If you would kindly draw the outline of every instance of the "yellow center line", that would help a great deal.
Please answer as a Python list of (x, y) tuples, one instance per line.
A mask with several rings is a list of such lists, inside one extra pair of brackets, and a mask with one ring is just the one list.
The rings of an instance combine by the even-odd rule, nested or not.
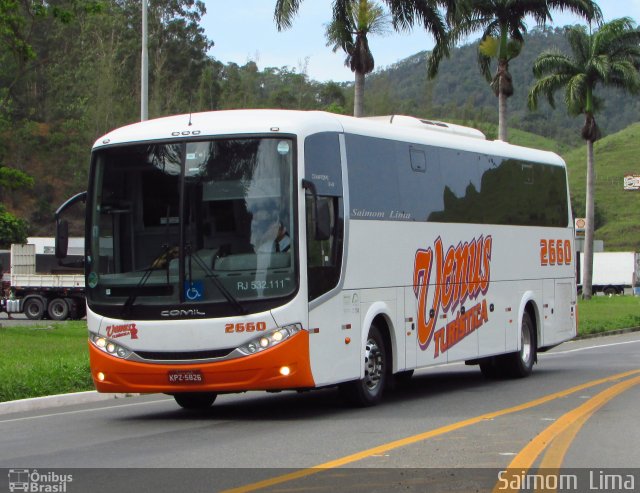
[[(559, 469), (565, 454), (582, 425), (600, 408), (620, 394), (634, 386), (640, 384), (640, 375), (618, 383), (604, 390), (581, 405), (565, 414), (540, 433), (522, 449), (520, 453), (513, 459), (507, 468), (507, 474), (502, 476), (502, 481), (497, 483), (493, 489), (494, 493), (516, 490), (499, 487), (504, 485), (505, 480), (511, 484), (510, 478), (516, 479), (528, 471), (545, 448), (555, 440), (558, 440), (557, 449), (551, 451), (548, 459), (544, 461), (545, 465), (554, 469)], [(518, 484), (515, 480), (513, 484)]]
[[(562, 463), (567, 452), (571, 444), (586, 421), (589, 419), (590, 415), (585, 414), (572, 423), (554, 439), (547, 449), (542, 459), (538, 470), (538, 474), (548, 477), (555, 478), (559, 476)], [(551, 480), (547, 481), (540, 482), (544, 486), (536, 490), (536, 493), (557, 493), (557, 489), (549, 486), (554, 484)]]
[(584, 414), (565, 429), (554, 439), (547, 449), (540, 463), (539, 469), (544, 471), (546, 475), (558, 475), (566, 454), (573, 441), (582, 427), (591, 416), (591, 414)]
[(542, 405), (549, 402), (595, 386), (639, 374), (640, 369), (625, 372), (595, 380), (512, 407), (488, 413), (475, 417), (384, 444), (311, 467), (235, 488), (226, 490), (221, 493), (246, 493), (310, 476), (328, 469), (332, 469), (356, 462), (374, 455), (385, 453), (395, 449), (420, 442), (488, 420), (511, 414)]

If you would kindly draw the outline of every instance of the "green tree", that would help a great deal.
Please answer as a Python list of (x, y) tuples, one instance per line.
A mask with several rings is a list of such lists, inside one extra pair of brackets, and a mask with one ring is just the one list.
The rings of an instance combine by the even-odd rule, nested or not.
[(7, 211), (4, 205), (0, 203), (0, 248), (8, 249), (12, 243), (26, 243), (28, 227), (28, 223), (20, 218), (16, 218), (14, 215)]
[[(499, 140), (507, 141), (507, 100), (514, 92), (512, 77), (509, 71), (509, 62), (520, 53), (527, 28), (524, 20), (530, 15), (539, 26), (552, 21), (551, 9), (567, 10), (590, 20), (600, 20), (601, 13), (596, 3), (591, 0), (465, 0), (452, 21), (452, 28), (448, 36), (447, 49), (436, 47), (429, 63), (429, 76), (434, 77), (437, 73), (439, 61), (452, 45), (461, 39), (478, 31), (483, 32), (478, 51), (478, 63), (483, 74), (490, 83), (494, 93), (498, 98)], [(492, 58), (498, 61), (495, 73), (491, 75), (490, 68)]]
[(150, 74), (149, 85), (151, 94), (149, 104), (150, 114), (158, 116), (190, 110), (192, 96), (195, 91), (194, 81), (199, 79), (208, 61), (207, 52), (214, 44), (204, 34), (204, 30), (200, 25), (200, 21), (206, 10), (204, 2), (197, 0), (163, 0), (149, 4), (149, 46)]
[(332, 81), (323, 84), (319, 84), (318, 95), (318, 101), (321, 107), (326, 110), (338, 113), (344, 113), (344, 108), (346, 103), (346, 99), (341, 85)]
[(28, 1), (24, 0), (0, 0), (0, 63), (9, 65), (9, 70), (2, 71), (0, 81), (0, 111), (6, 111), (14, 91), (26, 74), (38, 67), (36, 62), (39, 57), (37, 45), (43, 34), (54, 23), (69, 25), (76, 20), (78, 16), (98, 12), (103, 8), (100, 0), (63, 0), (52, 2), (41, 0)]
[[(360, 77), (361, 86), (364, 91), (364, 75), (373, 69), (373, 58), (369, 49), (366, 36), (367, 31), (363, 29), (359, 30), (358, 12), (362, 5), (365, 10), (368, 5), (376, 6), (370, 2), (362, 2), (358, 0), (333, 0), (332, 9), (333, 9), (332, 20), (327, 31), (328, 44), (334, 46), (334, 51), (341, 47), (347, 54), (348, 65), (352, 67), (352, 62), (357, 69), (351, 68), (356, 73), (356, 86)], [(449, 54), (449, 46), (447, 32), (447, 21), (456, 17), (460, 0), (383, 0), (389, 9), (393, 28), (398, 31), (408, 29), (420, 23), (434, 38), (439, 59)], [(302, 0), (276, 0), (274, 17), (279, 30), (291, 27), (293, 19), (297, 13)], [(362, 102), (355, 97), (354, 102), (354, 115)], [(366, 20), (366, 15), (361, 15), (362, 22)], [(351, 38), (355, 35), (356, 39)]]
[(534, 63), (533, 71), (537, 81), (530, 91), (528, 100), (529, 108), (536, 109), (539, 97), (544, 95), (553, 108), (555, 92), (563, 88), (565, 92), (564, 100), (569, 113), (574, 116), (584, 115), (585, 122), (580, 133), (587, 145), (586, 213), (587, 227), (585, 233), (585, 246), (583, 272), (583, 299), (590, 299), (592, 295), (592, 274), (595, 219), (594, 179), (595, 175), (594, 144), (600, 133), (595, 118), (595, 113), (602, 105), (602, 101), (595, 94), (597, 86), (612, 86), (627, 92), (640, 93), (640, 31), (630, 18), (622, 18), (604, 24), (591, 35), (583, 25), (566, 29), (572, 56), (555, 51), (542, 52)]
[[(384, 0), (390, 10), (394, 28), (400, 30), (409, 28), (418, 23), (422, 23), (425, 29), (434, 35), (436, 42), (442, 42), (446, 40), (446, 23), (439, 8), (442, 7), (446, 9), (447, 15), (454, 15), (457, 9), (458, 0)], [(274, 16), (278, 30), (290, 28), (303, 0), (276, 0)], [(333, 19), (344, 18), (349, 6), (359, 0), (333, 0)]]
[(204, 69), (201, 77), (196, 95), (196, 106), (198, 110), (215, 110), (219, 108), (220, 100), (220, 95), (222, 90), (220, 82), (221, 78), (221, 74), (224, 67), (221, 62), (210, 60)]
[[(25, 243), (29, 226), (25, 220), (18, 218), (13, 214), (7, 210), (4, 204), (0, 203), (0, 248), (8, 248), (13, 243)], [(0, 199), (2, 199), (5, 191), (8, 190), (12, 191), (23, 189), (29, 189), (33, 187), (34, 182), (33, 178), (26, 173), (14, 168), (0, 165)]]
[(34, 182), (33, 178), (26, 173), (17, 169), (10, 167), (0, 165), (0, 198), (1, 196), (1, 191), (8, 190), (15, 190), (29, 188), (33, 187)]
[(341, 12), (339, 17), (335, 17), (326, 27), (327, 46), (333, 46), (334, 53), (341, 49), (347, 54), (345, 63), (355, 75), (354, 96), (354, 116), (359, 117), (364, 116), (364, 98), (365, 76), (373, 71), (375, 67), (374, 56), (369, 48), (368, 39), (369, 34), (383, 34), (388, 33), (389, 17), (380, 6), (368, 0), (358, 0), (357, 3), (345, 3), (346, 10)]

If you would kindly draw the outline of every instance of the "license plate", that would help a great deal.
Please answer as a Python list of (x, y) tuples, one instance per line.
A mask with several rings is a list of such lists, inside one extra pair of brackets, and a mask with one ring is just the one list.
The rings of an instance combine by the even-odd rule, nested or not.
[(168, 373), (168, 379), (169, 383), (174, 384), (199, 384), (204, 383), (204, 377), (200, 370), (196, 369), (192, 370), (170, 370)]

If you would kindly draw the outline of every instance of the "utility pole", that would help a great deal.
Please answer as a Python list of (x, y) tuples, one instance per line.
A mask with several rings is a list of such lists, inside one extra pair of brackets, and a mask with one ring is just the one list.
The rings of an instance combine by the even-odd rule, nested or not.
[(148, 35), (147, 30), (147, 16), (148, 0), (142, 0), (142, 43), (141, 66), (141, 121), (144, 121), (148, 119), (148, 54), (147, 39)]

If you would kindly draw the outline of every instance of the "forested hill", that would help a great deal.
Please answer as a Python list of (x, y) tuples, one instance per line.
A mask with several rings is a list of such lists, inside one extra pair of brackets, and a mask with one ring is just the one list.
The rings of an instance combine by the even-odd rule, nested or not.
[[(497, 99), (477, 67), (477, 41), (453, 50), (451, 58), (442, 62), (437, 78), (427, 82), (426, 71), (427, 53), (423, 51), (396, 64), (377, 71), (367, 79), (366, 94), (366, 111), (370, 114), (412, 114), (446, 121), (453, 119), (465, 121), (472, 126), (480, 122), (497, 122)], [(508, 101), (508, 119), (510, 128), (517, 128), (548, 137), (573, 146), (580, 144), (580, 129), (583, 123), (582, 117), (571, 117), (567, 114), (562, 91), (555, 96), (556, 110), (551, 109), (545, 100), (541, 101), (540, 111), (533, 113), (528, 110), (526, 104), (527, 94), (534, 81), (531, 68), (536, 57), (545, 50), (556, 49), (570, 53), (561, 28), (551, 29), (534, 29), (526, 36), (524, 48), (519, 56), (510, 62), (509, 68), (513, 78), (515, 93)], [(596, 95), (604, 99), (604, 106), (596, 116), (604, 136), (614, 133), (640, 120), (640, 96), (624, 96), (619, 90), (599, 90)]]
[[(9, 243), (20, 233), (25, 236), (50, 236), (53, 232), (53, 212), (66, 198), (86, 188), (89, 152), (95, 139), (114, 128), (140, 119), (140, 5), (138, 0), (64, 1), (51, 3), (9, 2), (14, 16), (0, 16), (0, 226), (0, 242)], [(252, 60), (243, 65), (222, 63), (209, 55), (212, 44), (200, 25), (205, 3), (188, 0), (157, 0), (149, 6), (149, 118), (170, 114), (234, 108), (284, 108), (352, 113), (353, 85), (346, 83), (319, 83), (309, 79), (302, 66), (260, 68)], [(426, 81), (425, 52), (368, 76), (365, 97), (367, 115), (404, 114), (448, 120), (482, 128), (491, 139), (496, 135), (484, 130), (497, 120), (497, 101), (477, 67), (475, 44), (456, 49), (449, 60), (444, 61), (436, 81)], [(561, 31), (534, 31), (527, 37), (524, 51), (511, 64), (516, 93), (509, 101), (510, 126), (548, 137), (557, 152), (579, 145), (580, 118), (568, 118), (559, 94), (557, 110), (530, 114), (525, 107), (526, 93), (532, 82), (531, 61), (544, 49), (566, 45)], [(605, 109), (596, 117), (606, 136), (640, 119), (640, 98), (622, 97), (614, 92), (604, 92)]]

